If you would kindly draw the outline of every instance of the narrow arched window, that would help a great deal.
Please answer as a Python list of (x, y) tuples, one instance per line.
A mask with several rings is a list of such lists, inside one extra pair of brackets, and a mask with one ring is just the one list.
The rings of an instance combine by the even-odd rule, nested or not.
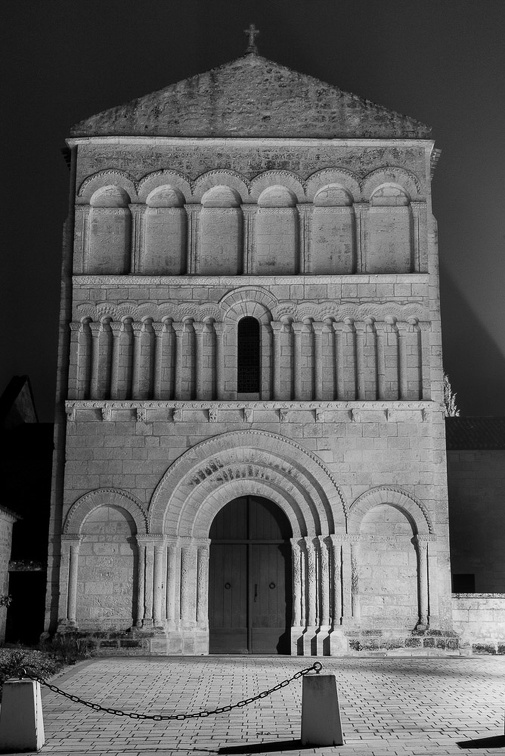
[(243, 317), (238, 324), (237, 378), (237, 394), (260, 394), (260, 329), (258, 321), (253, 317)]

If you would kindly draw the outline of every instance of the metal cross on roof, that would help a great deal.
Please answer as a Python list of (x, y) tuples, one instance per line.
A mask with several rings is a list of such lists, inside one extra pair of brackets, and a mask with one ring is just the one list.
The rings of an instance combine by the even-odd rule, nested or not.
[(250, 24), (249, 28), (243, 32), (249, 36), (249, 43), (247, 48), (246, 53), (258, 53), (257, 47), (255, 43), (255, 38), (260, 32), (256, 28), (254, 24)]

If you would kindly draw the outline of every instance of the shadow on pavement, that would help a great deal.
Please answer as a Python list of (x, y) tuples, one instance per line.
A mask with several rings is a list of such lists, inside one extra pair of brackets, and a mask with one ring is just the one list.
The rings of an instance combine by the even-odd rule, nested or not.
[(495, 736), (458, 742), (457, 745), (462, 749), (473, 749), (496, 748), (505, 748), (505, 735), (501, 735), (499, 736)]
[(218, 751), (219, 754), (253, 754), (270, 753), (276, 751), (298, 750), (302, 749), (301, 739), (297, 739), (295, 740), (290, 740), (270, 742), (264, 742), (239, 746), (221, 747)]

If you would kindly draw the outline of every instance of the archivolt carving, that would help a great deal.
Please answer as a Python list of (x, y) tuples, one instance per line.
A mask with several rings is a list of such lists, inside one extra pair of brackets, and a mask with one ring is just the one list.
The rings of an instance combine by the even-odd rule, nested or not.
[(142, 179), (137, 182), (138, 195), (140, 202), (145, 202), (148, 196), (152, 191), (160, 186), (169, 185), (179, 190), (184, 196), (187, 203), (192, 197), (191, 185), (186, 176), (179, 172), (174, 170), (160, 170), (145, 175)]
[(78, 191), (77, 196), (88, 202), (89, 202), (94, 192), (103, 187), (112, 184), (118, 186), (127, 192), (131, 200), (137, 200), (138, 198), (134, 178), (124, 171), (108, 169), (97, 173), (85, 179), (82, 183)]
[(71, 507), (65, 519), (63, 530), (63, 534), (78, 534), (86, 518), (94, 509), (104, 506), (114, 506), (127, 511), (133, 519), (139, 534), (147, 534), (147, 514), (141, 502), (131, 494), (115, 488), (101, 488), (90, 492), (80, 497)]
[(349, 534), (358, 534), (363, 517), (373, 508), (381, 504), (388, 504), (402, 510), (414, 524), (416, 534), (426, 535), (434, 533), (433, 527), (428, 511), (423, 503), (411, 494), (398, 487), (380, 486), (368, 491), (359, 496), (351, 505), (349, 510), (348, 527)]
[(200, 201), (204, 193), (209, 189), (215, 186), (224, 185), (236, 190), (241, 198), (242, 202), (246, 202), (249, 198), (249, 182), (237, 172), (230, 170), (212, 170), (203, 174), (193, 182), (193, 191), (194, 199)]
[(250, 182), (250, 187), (251, 198), (256, 202), (263, 191), (274, 185), (281, 185), (292, 191), (295, 194), (297, 201), (301, 203), (306, 201), (305, 192), (300, 178), (295, 174), (288, 171), (267, 171), (258, 175)]
[(227, 312), (234, 311), (236, 305), (246, 302), (251, 302), (261, 304), (269, 311), (272, 311), (274, 307), (278, 304), (277, 298), (267, 290), (259, 287), (248, 286), (238, 288), (224, 295), (219, 302), (220, 308), (223, 313), (225, 318), (229, 317)]
[(342, 185), (352, 196), (355, 202), (359, 201), (361, 194), (359, 179), (354, 173), (344, 168), (336, 168), (332, 169), (323, 169), (312, 174), (305, 182), (307, 199), (313, 202), (315, 195), (322, 187), (331, 183), (337, 183)]
[(411, 199), (420, 199), (421, 185), (417, 176), (413, 173), (401, 167), (390, 166), (383, 168), (378, 168), (371, 172), (360, 181), (364, 199), (369, 200), (374, 191), (382, 184), (392, 182), (396, 183), (407, 191)]
[(208, 528), (215, 513), (229, 500), (244, 493), (258, 493), (258, 485), (263, 490), (262, 495), (280, 502), (290, 519), (295, 536), (333, 533), (335, 526), (343, 528), (345, 523), (345, 504), (337, 484), (321, 460), (294, 442), (276, 434), (250, 430), (226, 433), (202, 442), (186, 452), (168, 469), (153, 495), (149, 508), (149, 519), (152, 532), (208, 537)]

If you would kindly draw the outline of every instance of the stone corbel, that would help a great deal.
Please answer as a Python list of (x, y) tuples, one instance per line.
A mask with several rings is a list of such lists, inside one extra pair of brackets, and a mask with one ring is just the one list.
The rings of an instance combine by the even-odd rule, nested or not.
[(68, 422), (75, 422), (76, 418), (76, 410), (75, 406), (66, 404), (68, 405), (65, 406), (65, 410)]
[(278, 414), (280, 422), (283, 422), (287, 421), (288, 411), (289, 410), (281, 408), (279, 409), (278, 410)]
[(181, 422), (183, 419), (183, 414), (182, 409), (174, 409), (172, 413), (172, 418), (173, 422)]
[(112, 421), (112, 413), (113, 407), (109, 404), (105, 403), (101, 408), (101, 413), (103, 422), (104, 421)]
[(147, 409), (144, 407), (137, 407), (136, 410), (136, 422), (146, 423), (147, 419)]
[(248, 422), (249, 423), (253, 422), (253, 410), (248, 408), (243, 408), (242, 413), (244, 422)]
[(218, 413), (217, 409), (210, 408), (208, 411), (208, 418), (209, 422), (217, 422), (218, 417)]

